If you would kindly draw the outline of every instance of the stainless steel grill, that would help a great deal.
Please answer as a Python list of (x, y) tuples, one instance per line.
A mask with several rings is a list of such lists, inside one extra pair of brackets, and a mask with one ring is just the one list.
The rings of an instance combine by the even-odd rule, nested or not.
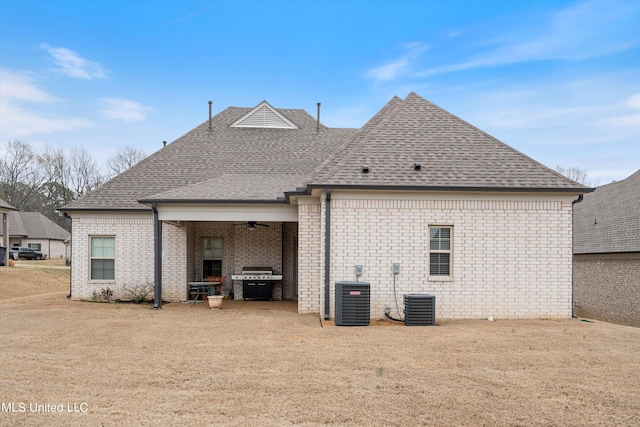
[(242, 274), (236, 275), (232, 275), (233, 280), (243, 280), (243, 299), (270, 300), (272, 299), (273, 282), (282, 280), (282, 275), (277, 275), (273, 274), (273, 269), (269, 267), (243, 267)]
[(273, 269), (269, 267), (243, 267), (242, 274), (232, 275), (232, 280), (247, 280), (270, 281), (277, 281), (282, 280), (282, 275), (273, 275)]

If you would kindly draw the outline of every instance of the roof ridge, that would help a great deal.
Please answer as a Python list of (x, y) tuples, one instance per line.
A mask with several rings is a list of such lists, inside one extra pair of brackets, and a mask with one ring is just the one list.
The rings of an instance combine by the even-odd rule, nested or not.
[[(335, 150), (316, 170), (310, 177), (310, 182), (314, 180), (322, 175), (322, 179), (327, 179), (334, 175), (336, 171), (345, 165), (365, 143), (368, 137), (372, 136), (382, 125), (386, 123), (398, 112), (405, 101), (397, 96), (395, 96), (352, 137)], [(345, 155), (341, 157), (339, 161), (330, 167), (325, 169), (325, 167), (329, 165), (337, 158), (339, 154), (346, 151)]]

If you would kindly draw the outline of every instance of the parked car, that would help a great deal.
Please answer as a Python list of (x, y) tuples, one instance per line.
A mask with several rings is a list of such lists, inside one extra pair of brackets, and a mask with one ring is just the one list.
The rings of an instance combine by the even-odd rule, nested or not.
[(41, 252), (28, 247), (13, 247), (9, 253), (9, 257), (15, 260), (21, 259), (29, 259), (42, 260), (43, 256)]

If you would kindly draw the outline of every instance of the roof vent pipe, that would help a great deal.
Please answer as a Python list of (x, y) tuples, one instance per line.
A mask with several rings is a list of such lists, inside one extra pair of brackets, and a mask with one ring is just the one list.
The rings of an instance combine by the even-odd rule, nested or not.
[(163, 147), (166, 147), (167, 141), (163, 141)]
[(209, 107), (209, 112), (208, 127), (210, 131), (212, 128), (212, 101), (208, 101)]
[(421, 164), (419, 163), (414, 163), (414, 170), (419, 171), (421, 170)]
[(317, 104), (317, 122), (316, 131), (319, 132), (320, 130), (320, 112), (321, 104), (319, 101)]

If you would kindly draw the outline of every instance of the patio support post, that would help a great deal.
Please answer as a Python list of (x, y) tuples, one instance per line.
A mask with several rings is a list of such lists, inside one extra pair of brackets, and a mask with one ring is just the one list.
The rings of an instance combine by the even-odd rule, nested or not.
[(152, 206), (154, 217), (154, 250), (155, 254), (154, 271), (154, 309), (161, 309), (162, 305), (162, 223), (159, 219), (155, 202)]
[(331, 225), (331, 188), (327, 188), (326, 191), (325, 224), (325, 263), (324, 304), (324, 319), (326, 320), (330, 319), (330, 257), (331, 241), (330, 237)]
[(3, 242), (2, 244), (5, 248), (5, 253), (2, 262), (4, 266), (9, 266), (9, 241), (10, 243), (9, 235), (8, 216), (8, 212), (1, 212), (2, 220), (3, 238)]

